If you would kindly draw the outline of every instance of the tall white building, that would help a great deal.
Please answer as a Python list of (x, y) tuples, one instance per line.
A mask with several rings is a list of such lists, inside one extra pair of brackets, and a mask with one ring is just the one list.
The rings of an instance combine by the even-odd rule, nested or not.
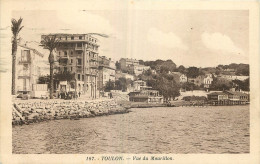
[[(59, 71), (68, 71), (72, 73), (75, 73), (76, 85), (75, 89), (83, 94), (87, 95), (89, 97), (94, 98), (98, 98), (97, 93), (98, 95), (97, 88), (98, 66), (99, 66), (98, 61), (98, 47), (99, 49), (98, 39), (93, 37), (88, 34), (51, 34), (48, 36), (56, 36), (60, 41), (60, 46), (57, 48)], [(42, 35), (42, 39), (47, 36), (48, 35)]]

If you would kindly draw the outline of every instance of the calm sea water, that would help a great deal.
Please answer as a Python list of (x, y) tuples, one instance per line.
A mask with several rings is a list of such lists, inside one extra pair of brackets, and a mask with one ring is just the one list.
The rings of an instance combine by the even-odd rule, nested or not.
[(147, 108), (131, 109), (132, 113), (115, 115), (92, 118), (86, 118), (78, 120), (60, 120), (13, 127), (12, 141), (13, 147), (13, 153), (17, 154), (38, 153), (59, 153), (63, 154), (70, 153), (76, 154), (83, 153), (93, 153), (97, 154), (102, 153), (249, 153), (249, 106), (221, 106), (217, 107), (198, 108), (194, 107), (160, 108)]

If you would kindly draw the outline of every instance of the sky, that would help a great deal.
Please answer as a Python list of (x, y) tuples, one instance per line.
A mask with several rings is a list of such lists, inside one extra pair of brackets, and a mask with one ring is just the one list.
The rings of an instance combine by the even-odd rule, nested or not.
[[(249, 64), (249, 14), (248, 10), (130, 10), (54, 10), (19, 10), (12, 12), (12, 17), (16, 19), (22, 17), (24, 27), (20, 33), (21, 43), (26, 43), (35, 48), (44, 54), (43, 62), (38, 65), (46, 66), (48, 62), (48, 51), (42, 49), (39, 45), (41, 35), (51, 33), (100, 33), (109, 35), (109, 38), (97, 37), (100, 42), (99, 55), (109, 57), (116, 61), (124, 57), (146, 60), (153, 60), (160, 59), (165, 60), (170, 59), (178, 65), (183, 65), (186, 67), (192, 66), (201, 67), (211, 67), (219, 64), (242, 63)], [(11, 44), (10, 39), (4, 32), (10, 30), (10, 25), (1, 25), (1, 48), (6, 49), (10, 47), (2, 45)], [(3, 59), (1, 59), (2, 64), (7, 62)]]

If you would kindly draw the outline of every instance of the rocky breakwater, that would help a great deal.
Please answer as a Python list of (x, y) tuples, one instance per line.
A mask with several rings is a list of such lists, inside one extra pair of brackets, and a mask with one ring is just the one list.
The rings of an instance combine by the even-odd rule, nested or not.
[(76, 119), (92, 117), (98, 116), (127, 113), (130, 111), (125, 107), (113, 100), (104, 100), (82, 101), (57, 101), (45, 100), (47, 101), (29, 102), (15, 102), (13, 105), (13, 122), (12, 120), (13, 125), (17, 125), (26, 124), (37, 122), (50, 120), (57, 119)]

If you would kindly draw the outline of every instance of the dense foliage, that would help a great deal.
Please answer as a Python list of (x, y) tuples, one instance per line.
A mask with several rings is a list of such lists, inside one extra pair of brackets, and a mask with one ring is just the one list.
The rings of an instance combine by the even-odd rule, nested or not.
[[(53, 80), (55, 85), (54, 85), (55, 87), (57, 83), (58, 85), (60, 81), (64, 81), (73, 82), (75, 79), (75, 74), (68, 71), (63, 71), (65, 72), (59, 72), (54, 74), (53, 76)], [(48, 88), (50, 88), (50, 76), (48, 75), (44, 75), (46, 76), (40, 76), (38, 79), (38, 84), (48, 84)]]
[(124, 91), (122, 92), (127, 91), (127, 87), (133, 84), (133, 81), (130, 79), (122, 78), (120, 78), (114, 82), (112, 81), (108, 81), (105, 86), (105, 89), (103, 89), (107, 92), (111, 91), (112, 90), (120, 90)]
[(249, 64), (241, 64), (243, 63), (238, 64), (232, 63), (233, 64), (225, 65), (218, 65), (216, 68), (216, 69), (221, 71), (229, 69), (233, 69), (235, 73), (235, 75), (245, 76), (249, 76)]
[(243, 81), (238, 80), (234, 80), (232, 81), (235, 85), (236, 90), (240, 90), (241, 89), (245, 91), (249, 91), (250, 89), (250, 79), (249, 78)]
[(165, 60), (167, 61), (161, 60), (158, 60), (154, 61), (148, 61), (142, 62), (142, 61), (140, 62), (147, 66), (150, 66), (150, 68), (156, 70), (161, 73), (166, 73), (166, 72), (168, 73), (169, 71), (172, 72), (176, 70), (176, 64), (171, 60)]
[(148, 86), (150, 86), (154, 89), (159, 91), (161, 95), (163, 95), (166, 100), (173, 98), (172, 99), (180, 95), (179, 88), (180, 90), (180, 85), (175, 81), (178, 79), (174, 79), (174, 76), (170, 74), (164, 73), (159, 73), (155, 75), (152, 75), (148, 72), (147, 72), (138, 77), (142, 80), (146, 81)]

